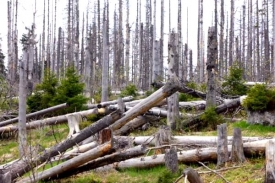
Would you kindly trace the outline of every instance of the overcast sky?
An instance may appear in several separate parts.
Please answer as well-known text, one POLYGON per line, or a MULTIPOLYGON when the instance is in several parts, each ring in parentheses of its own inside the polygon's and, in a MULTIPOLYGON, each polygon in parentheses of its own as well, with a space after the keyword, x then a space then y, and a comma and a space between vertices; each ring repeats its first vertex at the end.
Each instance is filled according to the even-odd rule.
MULTIPOLYGON (((188 20, 189 24, 189 29, 188 40, 189 46, 193 51, 193 58, 196 59, 196 50, 197 34, 198 0, 182 0, 182 36, 183 38, 182 43, 186 43, 187 11, 188 6, 189 18, 188 20)), ((33 19, 33 13, 35 9, 35 0, 18 0, 19 3, 18 8, 18 32, 19 38, 21 38, 22 34, 26 32, 25 27, 30 27, 32 23, 33 19)), ((2 39, 2 48, 5 56, 7 52, 6 48, 7 46, 6 38, 7 32, 7 0, 0 0, 0 21, 1 27, 0 32, 2 39)), ((207 30, 209 26, 211 26, 213 18, 214 0, 204 0, 204 31, 207 35, 207 30)), ((57 0, 57 28, 60 26, 66 29, 66 15, 65 10, 68 0, 57 0)), ((37 0, 36 22, 37 28, 36 32, 38 38, 42 31, 43 13, 43 0, 37 0)), ((177 30, 177 6, 178 0, 171 0, 171 28, 177 30)), ((134 24, 136 17, 136 0, 129 0, 130 4, 130 25, 132 24, 134 31, 134 24)), ((169 0, 164 0, 165 6, 165 28, 164 32, 167 40, 169 31, 168 23, 169 7, 169 0)), ((93 9, 93 0, 89 0, 92 2, 88 5, 88 0, 80 0, 80 16, 84 10, 86 12, 88 6, 92 15, 93 9)), ((157 39, 159 38, 160 16, 160 0, 157 0, 157 39)), ((112 21, 112 17, 114 10, 115 4, 118 4, 118 0, 110 0, 110 20, 112 21)), ((230 0, 225 0, 225 8, 228 9, 230 0)), ((146 0, 142 0, 143 11, 146 8, 144 8, 146 0)), ((145 21, 145 12, 142 15, 142 20, 145 21)), ((49 0, 53 10, 52 2, 55 0, 49 0)), ((123 16, 126 17, 126 11, 125 9, 123 16)), ((167 49, 167 45, 164 45, 164 50, 167 49)), ((237 0, 237 2, 243 2, 243 0, 237 0)), ((102 3, 101 7, 103 7, 103 0, 102 3)), ((112 23, 110 26, 112 27, 112 23)))

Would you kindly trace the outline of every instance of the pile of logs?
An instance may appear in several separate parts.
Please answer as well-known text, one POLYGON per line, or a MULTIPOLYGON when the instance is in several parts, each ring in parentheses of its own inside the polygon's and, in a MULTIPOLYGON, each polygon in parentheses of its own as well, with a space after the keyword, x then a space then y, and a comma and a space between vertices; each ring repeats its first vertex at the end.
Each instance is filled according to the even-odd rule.
MULTIPOLYGON (((177 91, 186 92, 192 95, 205 99, 205 95, 201 92, 193 90, 185 86, 172 82, 168 82, 147 98, 141 100, 135 101, 130 97, 95 105, 89 105, 87 111, 83 111, 66 115, 31 121, 28 122, 27 129, 39 128, 48 125, 53 125, 69 121, 71 127, 70 132, 67 139, 33 157, 26 157, 0 166, 0 182, 32 182, 64 177, 89 170, 102 171, 113 169, 122 169, 132 167, 137 167, 139 168, 156 166, 162 164, 173 172, 178 171, 178 163, 195 163, 207 161, 217 161, 217 166, 221 167, 228 161, 233 161, 239 163, 243 163, 247 157, 266 153, 266 178, 267 182, 271 182, 275 180, 274 175, 274 143, 273 139, 265 139, 258 137, 242 137, 240 129, 235 129, 233 136, 227 136, 226 124, 218 125, 218 137, 212 136, 203 137, 199 136, 172 136, 170 128, 162 125, 157 132, 151 136, 134 137, 128 136, 122 136, 133 130, 145 125, 150 121, 158 120, 159 118, 167 116, 167 111, 159 106, 165 105, 165 99, 177 91), (79 117, 84 117, 90 114, 99 114, 101 107, 106 115, 96 122, 85 128, 79 131, 77 126, 79 117), (36 173, 36 169, 46 164, 58 160, 59 164, 49 169, 36 173), (22 178, 23 175, 31 170, 30 177, 22 178), (79 116, 70 122, 72 115, 79 116), (154 152, 154 155, 148 156, 150 151, 154 152)), ((240 98, 229 100, 218 98, 219 104, 216 108, 216 113, 221 113, 231 108, 236 108, 240 106, 240 98)), ((0 122, 0 134, 15 132, 19 129, 16 125, 11 124, 17 121, 15 119, 10 122, 0 122)), ((180 114, 185 119, 183 126, 195 125, 200 122, 199 115, 180 114)), ((203 109, 205 105, 205 101, 180 103, 183 108, 192 108, 203 109)), ((191 169, 186 169, 183 173, 191 183, 200 180, 197 173, 191 169)))

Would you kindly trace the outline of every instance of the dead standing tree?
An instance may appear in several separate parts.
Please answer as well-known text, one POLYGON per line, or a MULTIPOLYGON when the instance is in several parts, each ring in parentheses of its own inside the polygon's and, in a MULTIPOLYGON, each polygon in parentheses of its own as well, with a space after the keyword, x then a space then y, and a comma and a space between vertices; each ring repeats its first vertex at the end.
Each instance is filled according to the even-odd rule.
POLYGON ((33 50, 35 42, 34 41, 34 37, 33 32, 34 34, 34 29, 28 29, 28 33, 27 35, 23 34, 23 38, 22 36, 21 42, 23 46, 23 58, 20 64, 20 70, 19 91, 19 116, 18 121, 19 121, 18 125, 19 133, 18 137, 19 143, 19 148, 20 156, 23 157, 27 157, 28 152, 27 151, 27 142, 26 121, 26 102, 28 87, 27 89, 28 84, 27 84, 29 76, 31 76, 32 71, 32 67, 30 67, 34 64, 30 63, 33 61, 33 50))
POLYGON ((217 34, 216 30, 218 30, 214 27, 210 27, 208 31, 208 45, 207 50, 208 48, 207 55, 207 64, 206 62, 207 68, 207 73, 208 79, 207 86, 206 103, 206 107, 212 107, 216 106, 216 95, 215 76, 215 72, 217 57, 217 49, 218 45, 217 40, 217 34))
MULTIPOLYGON (((178 50, 178 34, 174 32, 172 32, 171 34, 170 32, 168 47, 168 79, 174 81, 178 81, 178 63, 179 59, 178 50)), ((178 119, 179 121, 179 102, 178 95, 179 94, 175 93, 174 94, 170 96, 167 100, 168 100, 168 108, 167 125, 171 127, 171 129, 176 129, 176 123, 178 119)))

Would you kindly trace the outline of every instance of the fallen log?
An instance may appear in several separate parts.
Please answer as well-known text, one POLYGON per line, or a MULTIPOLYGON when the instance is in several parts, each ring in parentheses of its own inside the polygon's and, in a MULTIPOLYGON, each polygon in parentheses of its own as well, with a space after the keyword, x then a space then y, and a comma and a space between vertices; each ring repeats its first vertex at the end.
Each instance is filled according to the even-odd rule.
MULTIPOLYGON (((63 123, 67 122, 67 118, 68 114, 64 115, 62 115, 54 117, 48 118, 45 119, 28 122, 26 125, 27 130, 29 129, 33 129, 38 128, 49 125, 54 125, 63 123)), ((17 132, 18 131, 18 127, 19 126, 16 125, 12 126, 0 127, 0 134, 13 132, 17 132)), ((91 110, 87 110, 79 112, 71 113, 72 114, 78 114, 82 116, 83 117, 87 116, 91 114, 96 114, 98 113, 97 109, 89 109, 91 110)))
POLYGON ((17 181, 17 183, 23 183, 36 182, 43 179, 44 180, 50 179, 50 178, 68 170, 69 170, 84 164, 87 162, 97 158, 106 154, 112 151, 112 142, 110 141, 90 150, 82 154, 64 162, 57 165, 51 168, 35 174, 35 177, 30 177, 22 179, 17 181))
POLYGON ((91 161, 86 164, 79 167, 75 169, 72 169, 63 173, 59 174, 58 177, 54 177, 57 178, 62 178, 70 176, 87 171, 106 165, 116 162, 122 161, 128 159, 129 159, 143 155, 148 151, 147 147, 143 145, 139 145, 125 150, 123 151, 113 153, 109 155, 104 156, 91 161))
MULTIPOLYGON (((29 119, 39 116, 52 112, 56 111, 57 110, 66 108, 69 105, 66 103, 62 103, 64 104, 61 104, 48 108, 38 111, 28 114, 26 114, 26 119, 29 119)), ((19 117, 15 117, 17 118, 14 118, 3 121, 0 122, 0 127, 1 127, 14 123, 18 122, 19 117)))
MULTIPOLYGON (((180 144, 188 146, 191 145, 198 145, 211 146, 213 147, 218 145, 218 137, 216 136, 172 136, 172 139, 170 140, 170 144, 180 144)), ((135 137, 128 137, 126 138, 131 138, 135 145, 136 144, 137 145, 149 143, 149 145, 155 145, 155 141, 154 136, 139 136, 135 137)), ((252 142, 257 141, 268 140, 270 139, 265 139, 262 137, 242 137, 243 142, 252 142)), ((232 144, 233 136, 228 136, 227 138, 228 144, 232 144)))
MULTIPOLYGON (((114 101, 110 101, 102 102, 98 104, 88 104, 86 105, 88 109, 99 108, 104 108, 110 105, 112 105, 117 104, 117 100, 112 100, 114 101)), ((122 98, 123 103, 124 102, 128 102, 133 100, 135 98, 131 96, 126 97, 122 98)))
MULTIPOLYGON (((164 154, 158 154, 160 155, 156 155, 139 158, 135 158, 115 163, 101 167, 96 169, 96 171, 107 171, 114 168, 117 169, 136 168, 148 168, 160 165, 162 165, 165 163, 164 154)), ((210 148, 201 148, 183 151, 177 152, 178 160, 179 162, 184 163, 194 163, 206 161, 216 161, 217 159, 217 148, 213 147, 208 147, 210 148)), ((259 141, 255 141, 258 143, 252 142, 244 143, 244 152, 246 156, 248 156, 263 155, 265 151, 265 145, 268 141, 269 140, 264 140, 260 142, 259 141)), ((229 154, 231 151, 232 146, 230 144, 228 147, 229 154)))
POLYGON ((79 134, 60 143, 56 145, 48 150, 44 151, 42 155, 38 155, 38 157, 34 160, 32 162, 28 162, 24 160, 24 159, 10 165, 7 169, 11 174, 13 180, 21 176, 26 173, 32 169, 34 165, 38 166, 39 165, 50 160, 50 158, 51 158, 59 154, 64 152, 68 149, 76 145, 85 139, 95 134, 101 130, 109 126, 115 122, 115 121, 121 117, 121 113, 118 111, 116 111, 106 116, 89 126, 82 130, 81 130, 79 134))
POLYGON ((148 97, 143 100, 139 103, 133 108, 132 108, 123 114, 123 117, 114 123, 111 127, 113 131, 114 131, 120 128, 128 122, 138 116, 145 113, 165 98, 167 98, 178 90, 178 83, 174 81, 169 81, 171 82, 168 82, 162 87, 148 97))

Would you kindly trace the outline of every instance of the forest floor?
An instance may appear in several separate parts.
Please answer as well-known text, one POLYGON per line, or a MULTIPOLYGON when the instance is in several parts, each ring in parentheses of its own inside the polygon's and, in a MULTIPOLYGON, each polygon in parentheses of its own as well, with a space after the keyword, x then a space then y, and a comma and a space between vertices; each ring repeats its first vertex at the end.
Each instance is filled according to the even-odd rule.
MULTIPOLYGON (((87 183, 85 182, 94 183, 152 183, 163 182, 172 183, 179 177, 183 169, 190 167, 194 168, 195 170, 199 172, 202 179, 205 183, 221 183, 226 181, 233 183, 251 183, 264 182, 265 170, 264 163, 265 165, 265 158, 263 154, 262 156, 248 157, 246 162, 240 165, 227 164, 224 171, 219 171, 220 176, 212 172, 211 172, 200 164, 180 164, 179 168, 181 170, 178 175, 170 175, 163 165, 158 167, 142 169, 132 168, 124 170, 114 170, 102 173, 92 171, 80 174, 67 178, 48 182, 73 183, 87 183), (220 177, 223 176, 225 180, 220 177)), ((33 146, 38 144, 42 147, 50 147, 66 138, 68 133, 68 127, 65 123, 61 125, 53 126, 29 131, 29 141, 33 146)), ((233 129, 237 127, 241 128, 243 136, 274 137, 275 127, 256 125, 250 125, 243 121, 236 122, 227 122, 228 128, 228 135, 233 135, 233 129)), ((17 137, 9 137, 0 139, 0 164, 3 164, 18 158, 18 148, 17 137)), ((183 133, 177 132, 173 135, 200 135, 202 136, 217 135, 217 132, 213 130, 204 130, 206 131, 194 132, 187 132, 183 133)), ((157 128, 152 127, 147 131, 136 131, 130 134, 135 136, 150 135, 157 131, 157 128)), ((216 162, 203 162, 206 166, 216 171, 216 162)), ((45 169, 49 168, 53 165, 46 165, 45 169)), ((180 182, 184 182, 183 178, 180 182)))

